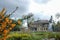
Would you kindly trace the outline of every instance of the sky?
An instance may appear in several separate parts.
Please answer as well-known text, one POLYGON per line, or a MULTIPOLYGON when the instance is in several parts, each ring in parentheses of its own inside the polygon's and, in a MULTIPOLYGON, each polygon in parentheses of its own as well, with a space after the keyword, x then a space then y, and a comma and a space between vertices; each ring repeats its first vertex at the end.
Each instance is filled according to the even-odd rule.
POLYGON ((2 8, 6 8, 7 12, 7 14, 11 13, 18 5, 19 9, 10 17, 14 19, 14 18, 18 19, 16 18, 21 18, 23 14, 24 15, 25 15, 29 13, 33 13, 34 15, 35 20, 36 19, 40 18, 38 19, 43 19, 47 20, 50 19, 51 14, 52 15, 54 20, 56 20, 55 14, 58 13, 60 13, 60 0, 0 0, 0 10, 2 10, 2 8))
POLYGON ((56 13, 60 13, 60 0, 33 0, 36 2, 31 1, 31 2, 30 6, 31 4, 30 9, 31 13, 32 11, 36 14, 39 14, 37 15, 42 14, 39 16, 43 16, 43 19, 49 19, 51 15, 54 17, 54 21, 55 19, 55 15, 56 13))

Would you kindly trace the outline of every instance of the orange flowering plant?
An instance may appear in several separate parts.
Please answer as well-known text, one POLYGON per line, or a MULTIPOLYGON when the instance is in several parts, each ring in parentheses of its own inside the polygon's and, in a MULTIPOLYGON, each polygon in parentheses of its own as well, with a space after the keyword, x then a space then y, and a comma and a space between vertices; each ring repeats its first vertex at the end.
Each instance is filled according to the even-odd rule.
MULTIPOLYGON (((10 19, 10 15, 7 15, 6 17, 6 13, 5 15, 6 11, 4 7, 2 11, 0 11, 0 34, 2 35, 2 39, 1 37, 0 40, 6 40, 7 38, 8 33, 18 24, 20 25, 21 23, 21 21, 19 20, 15 23, 14 24, 12 19, 10 19), (17 24, 16 25, 16 23, 17 23, 17 24)), ((13 10, 12 14, 14 12, 13 10)))

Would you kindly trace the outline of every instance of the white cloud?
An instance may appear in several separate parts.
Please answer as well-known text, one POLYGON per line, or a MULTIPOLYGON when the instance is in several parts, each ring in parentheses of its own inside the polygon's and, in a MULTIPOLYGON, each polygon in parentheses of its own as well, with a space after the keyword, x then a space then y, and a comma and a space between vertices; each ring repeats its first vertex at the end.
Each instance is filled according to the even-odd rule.
POLYGON ((49 2, 51 0, 33 0, 37 3, 40 4, 44 4, 49 2))
MULTIPOLYGON (((49 16, 53 15, 53 16, 58 12, 60 12, 60 0, 52 0, 46 4, 38 4, 36 3, 32 0, 31 0, 30 9, 29 7, 29 12, 34 12, 32 13, 37 12, 41 12, 42 10, 44 15, 49 15, 49 16)), ((40 13, 35 13, 38 14, 40 13)))
POLYGON ((15 19, 15 17, 10 18, 13 19, 15 19))

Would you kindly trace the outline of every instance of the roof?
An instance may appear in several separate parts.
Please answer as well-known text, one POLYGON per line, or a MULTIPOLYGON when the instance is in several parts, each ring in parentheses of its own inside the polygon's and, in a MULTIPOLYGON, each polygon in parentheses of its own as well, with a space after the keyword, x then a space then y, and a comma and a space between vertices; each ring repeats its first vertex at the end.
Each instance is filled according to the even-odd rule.
POLYGON ((50 22, 47 20, 38 20, 36 21, 35 21, 31 24, 48 24, 50 22))

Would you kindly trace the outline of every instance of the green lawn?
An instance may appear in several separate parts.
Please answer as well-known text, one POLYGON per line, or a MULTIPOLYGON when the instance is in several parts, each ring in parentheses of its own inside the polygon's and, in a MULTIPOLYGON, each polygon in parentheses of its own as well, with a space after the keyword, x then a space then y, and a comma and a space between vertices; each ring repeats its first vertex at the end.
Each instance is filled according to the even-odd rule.
POLYGON ((60 38, 60 32, 35 32, 29 33, 25 33, 21 32, 23 33, 19 32, 11 32, 9 35, 12 37, 16 38, 20 38, 22 40, 41 40, 45 38, 60 38))

